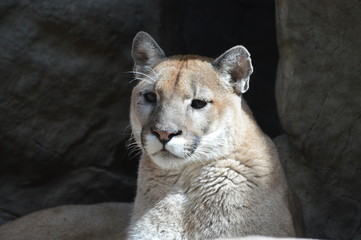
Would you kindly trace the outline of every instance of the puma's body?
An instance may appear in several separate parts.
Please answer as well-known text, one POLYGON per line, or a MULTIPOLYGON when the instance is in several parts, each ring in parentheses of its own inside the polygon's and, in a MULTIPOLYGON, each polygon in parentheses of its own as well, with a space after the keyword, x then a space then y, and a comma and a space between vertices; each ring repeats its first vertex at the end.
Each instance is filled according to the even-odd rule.
POLYGON ((146 236, 158 236, 153 239, 210 239, 216 237, 234 237, 255 234, 269 236, 295 236, 292 220, 290 215, 285 180, 280 165, 273 158, 277 158, 277 154, 274 150, 272 142, 268 139, 258 139, 250 136, 242 151, 232 153, 216 161, 206 161, 188 165, 176 170, 164 170, 155 165, 147 155, 143 156, 140 165, 138 183, 138 189, 133 220, 133 227, 131 233, 135 239, 147 239, 146 236))
POLYGON ((131 106, 131 120, 134 139, 143 151, 139 168, 137 194, 128 239, 209 239, 221 237, 236 237, 249 235, 288 236, 296 236, 291 215, 292 208, 289 204, 289 193, 286 181, 274 144, 258 127, 241 95, 248 89, 249 76, 253 71, 248 51, 240 46, 231 49, 215 60, 194 56, 177 56, 165 59, 164 53, 150 36, 144 33, 139 33, 133 43, 133 57, 135 61, 135 75, 140 81, 133 91, 131 106))

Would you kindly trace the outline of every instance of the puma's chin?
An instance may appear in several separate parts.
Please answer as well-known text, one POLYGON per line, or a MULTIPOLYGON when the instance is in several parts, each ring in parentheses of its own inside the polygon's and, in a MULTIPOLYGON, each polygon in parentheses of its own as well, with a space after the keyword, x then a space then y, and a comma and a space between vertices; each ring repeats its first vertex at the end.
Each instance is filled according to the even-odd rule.
POLYGON ((185 158, 179 157, 170 152, 166 150, 162 150, 154 154, 150 155, 150 157, 154 163, 155 163, 160 167, 166 169, 171 169, 180 167, 184 165, 187 161, 185 158))

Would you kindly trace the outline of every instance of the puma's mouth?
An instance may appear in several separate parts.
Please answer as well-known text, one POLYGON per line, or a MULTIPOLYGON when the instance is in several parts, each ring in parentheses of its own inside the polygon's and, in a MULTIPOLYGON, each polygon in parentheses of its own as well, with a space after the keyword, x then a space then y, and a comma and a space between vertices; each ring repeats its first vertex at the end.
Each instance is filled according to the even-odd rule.
POLYGON ((142 142, 142 147, 147 155, 148 154, 153 161, 160 166, 164 168, 172 168, 182 166, 188 162, 192 162, 197 158, 193 156, 197 151, 200 144, 200 137, 196 136, 188 136, 188 138, 181 136, 175 136, 167 142, 160 141, 158 137, 153 134, 142 132, 141 136, 142 142))
POLYGON ((178 159, 182 159, 182 158, 172 153, 164 148, 159 151, 150 155, 155 156, 159 156, 163 158, 168 158, 170 157, 178 159))

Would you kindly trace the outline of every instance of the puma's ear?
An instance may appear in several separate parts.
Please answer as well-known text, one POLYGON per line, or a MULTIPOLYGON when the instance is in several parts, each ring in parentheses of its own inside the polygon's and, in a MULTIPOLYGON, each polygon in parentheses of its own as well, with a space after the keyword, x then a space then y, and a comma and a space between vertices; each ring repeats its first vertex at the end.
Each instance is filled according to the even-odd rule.
POLYGON ((133 40, 132 51, 132 55, 134 62, 134 67, 135 71, 144 72, 145 69, 150 67, 154 64, 158 62, 165 57, 165 55, 163 51, 156 42, 150 35, 145 32, 142 32, 142 31, 137 33, 133 40))
POLYGON ((241 94, 247 91, 249 87, 249 80, 252 73, 253 69, 251 61, 250 54, 245 47, 241 46, 235 46, 224 53, 215 60, 214 59, 213 65, 230 83, 234 85, 235 90, 237 94, 241 94))

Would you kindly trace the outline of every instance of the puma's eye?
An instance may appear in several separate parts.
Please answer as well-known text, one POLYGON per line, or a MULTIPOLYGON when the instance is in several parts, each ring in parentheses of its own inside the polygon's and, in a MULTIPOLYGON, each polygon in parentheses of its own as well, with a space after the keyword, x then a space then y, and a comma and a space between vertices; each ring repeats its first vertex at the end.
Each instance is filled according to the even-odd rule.
POLYGON ((146 101, 150 103, 155 103, 157 101, 157 97, 155 93, 153 92, 150 92, 143 94, 145 101, 146 101))
POLYGON ((207 101, 197 99, 193 99, 195 100, 192 100, 191 105, 192 108, 196 109, 200 109, 205 107, 208 103, 207 101))

